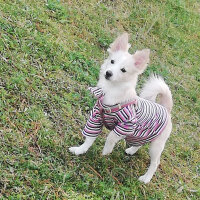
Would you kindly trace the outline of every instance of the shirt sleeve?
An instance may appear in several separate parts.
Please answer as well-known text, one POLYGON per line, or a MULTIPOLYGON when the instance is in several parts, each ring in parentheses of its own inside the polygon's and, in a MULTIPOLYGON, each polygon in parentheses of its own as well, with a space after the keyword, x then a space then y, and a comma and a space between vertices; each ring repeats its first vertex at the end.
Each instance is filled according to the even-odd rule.
POLYGON ((103 96, 104 94, 102 89, 98 87, 89 87, 88 89, 92 95, 93 94, 96 98, 99 98, 103 96))
POLYGON ((97 137, 102 131, 102 127, 103 125, 102 120, 97 104, 96 104, 92 110, 85 126, 82 132, 82 133, 84 136, 93 137, 97 137))
POLYGON ((119 136, 123 136, 125 137, 129 135, 134 133, 136 125, 136 120, 135 113, 133 109, 133 107, 126 107, 124 108, 118 113, 118 117, 120 120, 115 127, 113 131, 119 136))

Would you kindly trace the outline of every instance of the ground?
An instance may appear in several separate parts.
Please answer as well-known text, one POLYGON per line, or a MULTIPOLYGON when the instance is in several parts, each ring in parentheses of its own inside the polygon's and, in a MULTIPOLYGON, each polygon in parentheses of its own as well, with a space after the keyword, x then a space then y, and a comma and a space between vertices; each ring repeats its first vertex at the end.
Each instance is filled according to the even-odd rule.
POLYGON ((0 199, 129 199, 165 199, 176 200, 200 198, 200 153, 199 148, 200 126, 199 122, 200 108, 200 2, 195 0, 151 0, 129 0, 125 1, 115 0, 100 1, 94 0, 63 1, 55 0, 0 0, 0 165, 0 199), (90 86, 96 86, 100 66, 107 54, 108 45, 122 32, 129 32, 132 53, 138 49, 151 48, 150 64, 146 72, 139 77, 138 92, 146 78, 153 72, 163 76, 172 91, 174 103, 172 115, 173 123, 173 130, 161 158, 161 163, 155 175, 150 183, 145 185, 138 181, 138 177, 146 172, 149 162, 148 145, 143 146, 134 156, 127 156, 125 152, 126 145, 124 141, 119 142, 112 154, 104 157, 101 153, 108 131, 104 131, 86 155, 78 156, 73 155, 68 151, 68 147, 83 143, 81 132, 87 119, 88 113, 94 104, 94 100, 86 89, 90 86))

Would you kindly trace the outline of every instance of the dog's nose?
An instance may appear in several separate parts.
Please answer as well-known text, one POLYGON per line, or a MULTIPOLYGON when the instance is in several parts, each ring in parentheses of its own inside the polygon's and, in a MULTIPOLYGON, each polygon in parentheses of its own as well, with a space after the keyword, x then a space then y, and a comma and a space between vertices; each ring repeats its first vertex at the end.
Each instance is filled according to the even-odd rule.
POLYGON ((113 75, 112 71, 109 70, 107 71, 106 72, 105 78, 108 79, 113 75))

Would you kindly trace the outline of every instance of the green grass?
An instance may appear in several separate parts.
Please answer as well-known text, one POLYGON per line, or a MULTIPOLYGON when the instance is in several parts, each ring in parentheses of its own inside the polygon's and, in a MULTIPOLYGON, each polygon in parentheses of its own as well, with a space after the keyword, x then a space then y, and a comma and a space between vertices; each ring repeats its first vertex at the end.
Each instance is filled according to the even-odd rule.
POLYGON ((160 1, 156 0, 102 1, 92 0, 66 1, 52 0, 48 1, 14 0, 0 0, 0 178, 0 199, 7 199, 139 199, 143 200, 164 199, 190 199, 194 200, 200 198, 200 161, 199 140, 200 126, 199 122, 200 108, 200 2, 193 0, 166 0, 160 1), (163 153, 160 166, 150 184, 146 185, 142 184, 136 179, 146 171, 149 163, 148 145, 144 146, 135 156, 127 156, 124 152, 126 145, 123 141, 117 145, 114 152, 108 158, 101 155, 107 131, 99 137, 87 154, 78 157, 70 154, 67 147, 83 142, 81 131, 86 121, 88 112, 92 108, 94 101, 87 90, 87 86, 95 86, 98 78, 99 67, 107 54, 106 50, 115 37, 125 31, 130 34, 131 52, 144 48, 151 48, 151 62, 148 69, 139 79, 138 90, 150 73, 155 72, 163 76, 173 92, 174 106, 172 116, 174 125, 172 134, 163 153))

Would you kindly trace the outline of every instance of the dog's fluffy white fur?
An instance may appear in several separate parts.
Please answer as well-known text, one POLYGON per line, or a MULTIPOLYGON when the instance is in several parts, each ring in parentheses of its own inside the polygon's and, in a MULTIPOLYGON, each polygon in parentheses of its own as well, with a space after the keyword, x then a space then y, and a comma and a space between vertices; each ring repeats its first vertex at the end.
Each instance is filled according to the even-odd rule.
MULTIPOLYGON (((117 103, 122 103, 137 97, 136 90, 135 90, 137 82, 138 76, 140 74, 145 70, 149 62, 149 58, 150 50, 146 49, 139 51, 132 55, 128 51, 130 45, 128 42, 128 34, 124 33, 115 40, 110 46, 108 50, 109 54, 108 58, 106 59, 101 67, 99 80, 97 86, 103 89, 105 95, 102 103, 109 105, 113 105, 117 103)), ((144 98, 151 101, 156 101, 156 97, 160 94, 159 103, 168 109, 169 116, 168 123, 164 130, 155 140, 151 142, 149 151, 151 159, 150 165, 147 171, 143 176, 139 177, 140 182, 148 183, 151 179, 157 168, 160 162, 160 157, 163 150, 166 142, 171 132, 172 126, 170 113, 173 105, 171 92, 169 88, 166 84, 162 78, 153 75, 145 84, 140 95, 140 97, 144 98)), ((122 137, 117 136, 112 130, 108 135, 103 151, 103 156, 111 153, 115 145, 122 137)), ((81 146, 77 147, 73 147, 69 148, 70 152, 79 155, 85 153, 91 146, 96 139, 91 137, 86 137, 85 142, 81 146)), ((141 147, 136 147, 132 146, 124 151, 128 154, 132 155, 141 147)))

